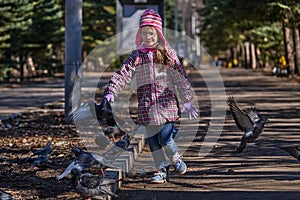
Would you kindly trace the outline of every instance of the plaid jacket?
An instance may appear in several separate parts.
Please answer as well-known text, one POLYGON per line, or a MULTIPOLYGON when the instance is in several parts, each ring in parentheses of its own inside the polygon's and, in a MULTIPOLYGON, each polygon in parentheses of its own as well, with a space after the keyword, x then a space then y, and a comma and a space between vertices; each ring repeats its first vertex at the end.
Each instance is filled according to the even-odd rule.
POLYGON ((137 85, 138 107, 138 123, 144 125, 158 125, 163 124, 166 122, 174 121, 178 119, 179 109, 177 95, 178 92, 180 97, 183 102, 192 101, 194 94, 191 88, 191 85, 187 77, 184 69, 178 58, 175 50, 170 50, 170 54, 175 58, 173 66, 164 66, 153 63, 153 57, 154 53, 150 51, 149 52, 145 52, 138 50, 134 50, 123 64, 120 70, 116 71, 112 76, 105 90, 105 94, 109 93, 115 95, 135 78, 137 85))

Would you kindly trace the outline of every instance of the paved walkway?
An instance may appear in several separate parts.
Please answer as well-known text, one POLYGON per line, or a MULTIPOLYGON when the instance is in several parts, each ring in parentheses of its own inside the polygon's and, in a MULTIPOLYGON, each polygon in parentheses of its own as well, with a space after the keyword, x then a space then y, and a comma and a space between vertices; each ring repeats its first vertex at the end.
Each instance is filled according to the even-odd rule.
MULTIPOLYGON (((18 113, 36 111, 42 111, 54 109, 64 111, 64 99, 65 85, 64 78, 49 78, 42 81, 30 83, 30 82, 22 84, 4 84, 0 85, 0 119, 5 118, 12 115, 17 115, 18 113)), ((111 74, 110 71, 106 73, 102 74, 102 78, 99 82, 99 77, 92 73, 85 73, 85 78, 82 83, 83 87, 82 90, 83 98, 88 97, 90 92, 94 92, 96 85, 99 84, 103 86, 107 81, 111 74)))
POLYGON ((11 115, 29 111, 40 110, 48 103, 57 102, 62 102, 64 99, 64 79, 48 79, 44 81, 36 83, 14 84, 10 84, 0 85, 0 117, 10 116, 11 115))

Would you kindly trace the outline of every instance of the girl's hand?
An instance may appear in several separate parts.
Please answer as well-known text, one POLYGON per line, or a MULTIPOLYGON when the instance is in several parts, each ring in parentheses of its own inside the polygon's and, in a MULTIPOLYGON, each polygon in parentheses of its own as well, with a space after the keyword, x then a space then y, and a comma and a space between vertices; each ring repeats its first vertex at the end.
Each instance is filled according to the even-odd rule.
POLYGON ((193 107, 192 102, 186 102, 186 104, 185 102, 181 111, 182 112, 186 111, 185 110, 187 111, 189 115, 189 119, 196 118, 198 117, 198 110, 193 107))
POLYGON ((107 94, 103 97, 106 98, 108 102, 114 102, 114 95, 112 94, 107 94))

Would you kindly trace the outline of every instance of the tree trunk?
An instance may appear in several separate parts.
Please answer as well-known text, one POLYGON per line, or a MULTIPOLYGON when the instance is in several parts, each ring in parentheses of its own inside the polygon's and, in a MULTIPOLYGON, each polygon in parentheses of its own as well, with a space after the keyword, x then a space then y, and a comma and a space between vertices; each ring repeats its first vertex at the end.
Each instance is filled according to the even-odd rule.
POLYGON ((291 36, 291 29, 287 26, 289 21, 287 17, 283 20, 284 39, 285 48, 287 61, 288 69, 290 76, 293 77, 295 72, 295 68, 293 52, 291 36))
POLYGON ((299 76, 300 74, 300 40, 299 29, 297 28, 292 29, 294 30, 294 43, 295 59, 295 71, 299 76))
POLYGON ((259 58, 260 58, 260 49, 257 47, 255 47, 255 56, 258 68, 262 68, 263 67, 263 63, 262 62, 259 58))
POLYGON ((23 56, 21 55, 19 55, 19 60, 20 74, 20 82, 23 82, 24 80, 24 65, 23 56))
POLYGON ((252 69, 256 69, 256 58, 255 49, 255 45, 252 43, 250 43, 250 56, 251 60, 250 61, 251 67, 252 69))
POLYGON ((244 54, 245 62, 245 66, 243 67, 248 68, 249 68, 250 64, 250 46, 249 42, 248 42, 244 44, 244 50, 245 48, 244 52, 245 56, 244 54))
POLYGON ((245 66, 244 63, 245 63, 244 58, 244 50, 243 45, 240 45, 239 48, 239 52, 240 50, 238 61, 239 59, 239 67, 241 67, 245 66))

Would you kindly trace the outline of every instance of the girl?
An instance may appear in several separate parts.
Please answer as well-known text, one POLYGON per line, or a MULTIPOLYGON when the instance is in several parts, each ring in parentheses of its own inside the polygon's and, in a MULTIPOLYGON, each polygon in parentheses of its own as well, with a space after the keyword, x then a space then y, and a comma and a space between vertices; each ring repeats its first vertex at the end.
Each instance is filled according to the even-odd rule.
POLYGON ((191 84, 187 78, 183 67, 179 61, 176 51, 169 46, 162 32, 162 20, 159 14, 151 9, 144 11, 140 18, 139 29, 136 35, 136 41, 137 49, 133 51, 120 69, 114 73, 105 89, 105 97, 109 102, 114 102, 114 96, 130 82, 135 76, 137 84, 138 106, 138 123, 145 126, 147 134, 148 143, 154 160, 155 165, 158 171, 152 179, 153 183, 165 183, 167 176, 166 155, 177 173, 184 174, 187 168, 178 152, 178 149, 173 139, 173 135, 176 130, 173 123, 178 119, 179 110, 176 91, 179 91, 180 97, 184 103, 182 112, 186 110, 189 114, 189 119, 198 117, 198 112, 191 104, 194 94, 191 88, 191 84))

